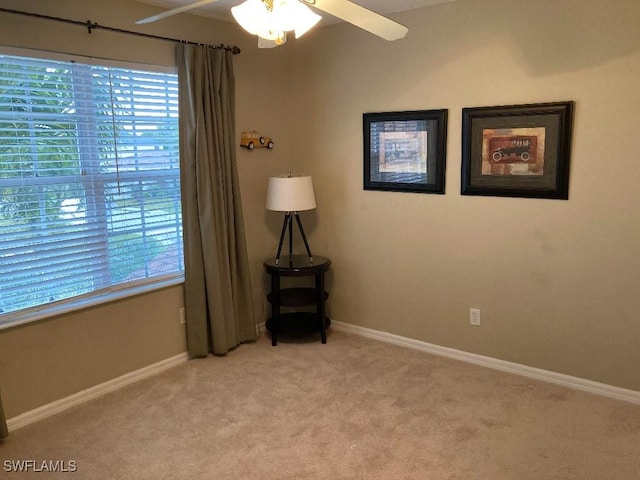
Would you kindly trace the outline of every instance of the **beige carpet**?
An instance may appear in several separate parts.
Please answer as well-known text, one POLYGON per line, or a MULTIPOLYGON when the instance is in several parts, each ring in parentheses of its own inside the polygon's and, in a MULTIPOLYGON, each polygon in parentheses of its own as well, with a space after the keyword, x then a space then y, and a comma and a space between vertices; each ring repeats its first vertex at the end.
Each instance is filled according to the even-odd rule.
POLYGON ((0 478, 150 479, 520 479, 640 479, 640 407, 341 333, 331 332, 326 346, 316 341, 281 342, 274 348, 264 336, 255 344, 241 346, 226 357, 197 360, 34 425, 17 430, 0 447, 0 478), (75 474, 5 473, 6 461, 20 459, 76 461, 78 470, 75 474))

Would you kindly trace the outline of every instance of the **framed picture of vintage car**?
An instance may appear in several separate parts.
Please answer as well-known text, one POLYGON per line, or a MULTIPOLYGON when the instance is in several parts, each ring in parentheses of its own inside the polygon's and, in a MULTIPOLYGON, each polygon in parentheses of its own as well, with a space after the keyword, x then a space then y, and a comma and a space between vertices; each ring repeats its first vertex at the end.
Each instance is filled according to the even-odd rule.
POLYGON ((562 199, 568 199, 570 153, 573 111, 573 102, 558 102, 537 104, 472 108, 464 108, 462 112, 462 174, 461 194, 466 195, 475 195, 562 199))
POLYGON ((363 113, 364 165, 364 190, 372 190, 444 194, 445 188, 446 141, 447 133, 447 110, 422 110, 418 111, 363 113))

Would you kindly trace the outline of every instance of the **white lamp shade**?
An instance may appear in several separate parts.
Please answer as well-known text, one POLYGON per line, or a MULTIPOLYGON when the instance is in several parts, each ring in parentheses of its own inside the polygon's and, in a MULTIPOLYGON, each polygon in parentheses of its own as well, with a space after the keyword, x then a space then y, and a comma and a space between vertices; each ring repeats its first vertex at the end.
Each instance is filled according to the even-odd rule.
POLYGON ((311 176, 303 174, 285 174, 270 177, 269 179, 266 203, 266 209, 274 211, 290 212, 311 210, 316 208, 316 204, 312 180, 311 176))

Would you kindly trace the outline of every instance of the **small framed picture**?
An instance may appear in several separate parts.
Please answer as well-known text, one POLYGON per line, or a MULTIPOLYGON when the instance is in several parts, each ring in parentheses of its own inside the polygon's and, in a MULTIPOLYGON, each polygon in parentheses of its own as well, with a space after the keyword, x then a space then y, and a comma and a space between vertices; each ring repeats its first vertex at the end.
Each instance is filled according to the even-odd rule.
POLYGON ((550 103, 474 108, 464 108, 462 112, 462 179, 461 194, 466 195, 478 195, 562 199, 568 199, 569 169, 573 111, 573 102, 550 103))
POLYGON ((447 110, 424 110, 420 111, 363 113, 364 163, 364 190, 374 190, 444 194, 445 190, 446 139, 447 135, 447 110))

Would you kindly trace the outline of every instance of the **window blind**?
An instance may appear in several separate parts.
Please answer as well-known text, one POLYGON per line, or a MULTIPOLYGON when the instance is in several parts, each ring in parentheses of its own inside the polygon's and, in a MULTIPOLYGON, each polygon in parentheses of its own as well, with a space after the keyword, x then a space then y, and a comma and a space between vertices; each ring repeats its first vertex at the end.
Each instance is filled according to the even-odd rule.
POLYGON ((174 277, 183 277, 183 263, 179 176, 177 76, 173 74, 0 55, 0 323, 18 312, 174 277))

